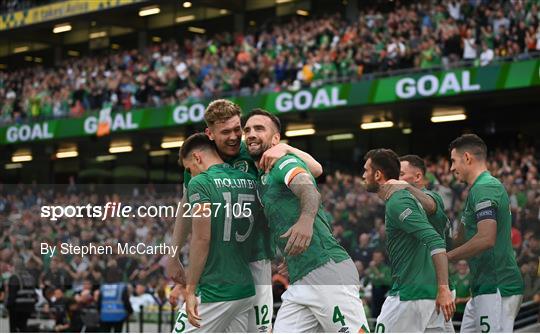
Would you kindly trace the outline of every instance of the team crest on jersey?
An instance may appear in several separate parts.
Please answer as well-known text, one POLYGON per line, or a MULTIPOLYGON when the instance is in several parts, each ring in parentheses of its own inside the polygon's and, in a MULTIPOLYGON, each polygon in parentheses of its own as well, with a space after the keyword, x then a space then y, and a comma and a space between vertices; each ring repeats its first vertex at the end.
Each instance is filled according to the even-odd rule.
POLYGON ((261 184, 264 185, 268 184, 267 183, 268 174, 265 174, 261 176, 260 181, 261 179, 261 184))
POLYGON ((239 160, 241 161, 236 161, 233 165, 234 168, 243 172, 247 172, 248 170, 248 162, 245 160, 239 160))

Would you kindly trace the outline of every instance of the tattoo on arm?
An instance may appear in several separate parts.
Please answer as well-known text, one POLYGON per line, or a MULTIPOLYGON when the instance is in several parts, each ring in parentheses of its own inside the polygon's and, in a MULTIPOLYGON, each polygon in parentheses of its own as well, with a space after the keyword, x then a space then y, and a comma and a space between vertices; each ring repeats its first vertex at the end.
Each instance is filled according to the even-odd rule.
POLYGON ((301 207, 301 214, 306 215, 311 217, 315 217, 318 211, 321 201, 321 196, 311 178, 307 173, 300 173, 290 182, 289 187, 294 194, 300 199, 301 207))

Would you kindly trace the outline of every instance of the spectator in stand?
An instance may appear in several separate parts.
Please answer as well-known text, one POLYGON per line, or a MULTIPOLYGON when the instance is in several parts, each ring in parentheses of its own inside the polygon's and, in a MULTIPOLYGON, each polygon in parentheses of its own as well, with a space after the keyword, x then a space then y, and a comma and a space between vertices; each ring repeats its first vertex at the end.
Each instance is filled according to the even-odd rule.
POLYGON ((298 18, 276 24, 267 22, 253 32, 253 27, 234 36, 229 32, 183 39, 181 43, 173 40, 151 45, 144 50, 121 50, 92 57, 70 58, 53 68, 35 67, 0 73, 0 124, 56 117, 78 117, 89 111, 109 106, 114 110, 128 110, 145 106, 154 107, 229 94, 251 95, 307 87, 315 87, 327 82, 370 78, 375 73, 406 68, 428 68, 453 66, 461 61, 478 58, 480 51, 475 48, 485 42, 496 58, 520 59, 529 55, 524 53, 540 50, 540 33, 538 5, 531 0, 509 4, 495 1, 472 2, 453 0, 444 0, 439 2, 395 4, 387 6, 385 1, 376 1, 360 5, 358 19, 349 22, 337 14, 320 17, 298 18))
POLYGON ((528 301, 533 300, 534 296, 540 292, 540 279, 538 270, 539 264, 539 259, 535 259, 537 260, 532 260, 527 263, 524 263, 521 267, 524 283, 524 291, 523 300, 524 302, 528 301))
POLYGON ((158 306, 157 302, 153 295, 147 292, 145 284, 137 283, 135 286, 135 292, 130 298, 131 307, 135 313, 139 313, 151 306, 158 306))
POLYGON ((472 29, 468 29, 466 32, 466 36, 462 39, 463 45, 463 59, 469 61, 473 61, 477 56, 477 50, 476 41, 473 35, 472 29))
POLYGON ((489 64, 493 61, 494 57, 494 52, 488 46, 486 42, 482 42, 482 52, 480 55, 480 64, 481 66, 485 66, 489 64))
POLYGON ((456 305, 456 311, 453 320, 460 321, 462 320, 466 304, 471 298, 471 288, 470 286, 471 278, 467 261, 462 260, 455 264, 456 272, 451 277, 455 285, 456 297, 455 301, 456 305))
POLYGON ((351 256, 354 261, 360 261, 363 265, 364 268, 367 268, 372 259, 373 253, 373 249, 370 245, 370 236, 366 233, 362 233, 358 238, 358 244, 353 250, 351 256))
POLYGON ((387 293, 390 289, 392 284, 392 276, 390 267, 385 262, 385 258, 384 251, 380 250, 376 250, 373 254, 373 259, 370 263, 366 271, 367 277, 372 286, 372 301, 371 305, 372 317, 376 318, 379 315, 387 293))

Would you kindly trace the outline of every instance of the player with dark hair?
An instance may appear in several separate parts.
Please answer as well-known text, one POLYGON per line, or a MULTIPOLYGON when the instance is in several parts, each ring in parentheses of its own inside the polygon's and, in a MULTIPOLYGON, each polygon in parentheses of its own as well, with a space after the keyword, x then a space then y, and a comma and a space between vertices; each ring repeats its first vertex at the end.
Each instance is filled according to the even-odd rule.
MULTIPOLYGON (((451 249, 452 241, 450 221, 446 215, 443 201, 441 196, 437 193, 425 188, 425 178, 426 168, 424 160, 420 157, 416 155, 406 155, 399 158, 400 162, 400 174, 399 181, 395 180, 389 180, 385 185, 387 192, 384 198, 388 198, 396 190, 407 189, 420 203, 425 211, 429 222, 444 240, 446 245, 447 252, 451 249)), ((454 332, 452 321, 445 322, 444 332, 454 332)), ((451 278, 449 278, 450 289, 454 291, 454 285, 451 278)))
POLYGON ((180 153, 181 162, 193 177, 187 187, 187 197, 191 210, 186 213, 192 217, 192 234, 186 283, 185 304, 178 314, 174 332, 246 332, 248 328, 248 319, 255 294, 255 287, 249 264, 254 240, 252 232, 258 229, 253 225, 262 223, 260 217, 262 213, 256 197, 256 179, 251 175, 234 168, 224 162, 217 152, 215 144, 205 133, 191 135, 185 142, 180 153))
MULTIPOLYGON (((278 312, 274 327, 274 332, 368 332, 369 328, 359 293, 360 284, 357 269, 347 253, 332 235, 328 214, 322 208, 321 197, 313 177, 304 163, 297 156, 290 154, 279 159, 270 171, 260 170, 259 183, 259 194, 274 242, 285 257, 291 284, 282 296, 282 304, 278 312)), ((280 141, 280 124, 275 116, 263 110, 257 110, 248 115, 244 129, 248 150, 255 161, 280 141)))
POLYGON ((427 330, 442 332, 456 308, 448 284, 448 265, 444 240, 428 221, 426 214, 419 202, 406 190, 397 190, 386 199, 384 185, 388 180, 400 178, 400 162, 398 157, 392 150, 384 149, 370 150, 365 156, 364 175, 367 190, 376 193, 386 201, 385 214, 385 225, 387 237, 387 248, 393 276, 393 285, 388 297, 385 301, 377 321, 376 332, 423 332, 427 330))
MULTIPOLYGON (((219 99, 212 102, 206 107, 204 118, 207 125, 205 133, 215 145, 218 153, 222 160, 235 168, 257 177, 257 168, 253 159, 249 154, 246 145, 242 140, 241 111, 240 107, 232 101, 224 99, 219 99)), ((256 224, 253 232, 254 248, 251 254, 250 265, 256 288, 256 296, 252 310, 250 314, 248 330, 252 332, 271 332, 271 321, 273 314, 273 301, 271 279, 271 260, 273 256, 273 252, 268 235, 268 231, 264 229, 265 223, 263 224, 256 224)), ((278 159, 289 153, 297 155, 308 167, 314 175, 319 176, 322 172, 322 166, 308 154, 302 151, 285 144, 278 144, 258 158, 261 167, 268 170, 278 159)), ((177 283, 171 294, 173 302, 178 299, 185 281, 182 267, 178 258, 170 258, 168 269, 169 276, 177 283)), ((173 233, 173 244, 182 247, 191 229, 191 222, 189 217, 184 217, 183 212, 178 212, 173 233)), ((191 175, 187 169, 184 173, 184 188, 190 183, 191 175)), ((293 244, 297 244, 300 240, 295 233, 290 237, 293 244)), ((185 195, 180 205, 181 208, 186 202, 185 195)))
POLYGON ((461 332, 512 332, 515 318, 519 310, 523 292, 523 283, 511 243, 511 215, 509 197, 504 187, 499 180, 492 176, 487 169, 487 146, 481 138, 473 134, 464 134, 450 143, 451 169, 457 179, 468 184, 469 191, 461 218, 460 232, 458 236, 467 242, 448 253, 448 259, 455 262, 467 258, 470 267, 472 298, 466 305, 461 328, 461 332))

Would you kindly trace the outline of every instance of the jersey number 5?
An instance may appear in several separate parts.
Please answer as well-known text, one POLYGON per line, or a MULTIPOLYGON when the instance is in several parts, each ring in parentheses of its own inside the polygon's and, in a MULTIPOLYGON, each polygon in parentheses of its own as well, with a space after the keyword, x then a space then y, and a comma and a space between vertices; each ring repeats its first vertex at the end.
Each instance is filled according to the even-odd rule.
POLYGON ((490 332, 490 325, 487 320, 488 320, 488 316, 481 316, 480 319, 480 326, 483 327, 485 326, 485 328, 482 328, 481 331, 482 333, 486 333, 490 332))

